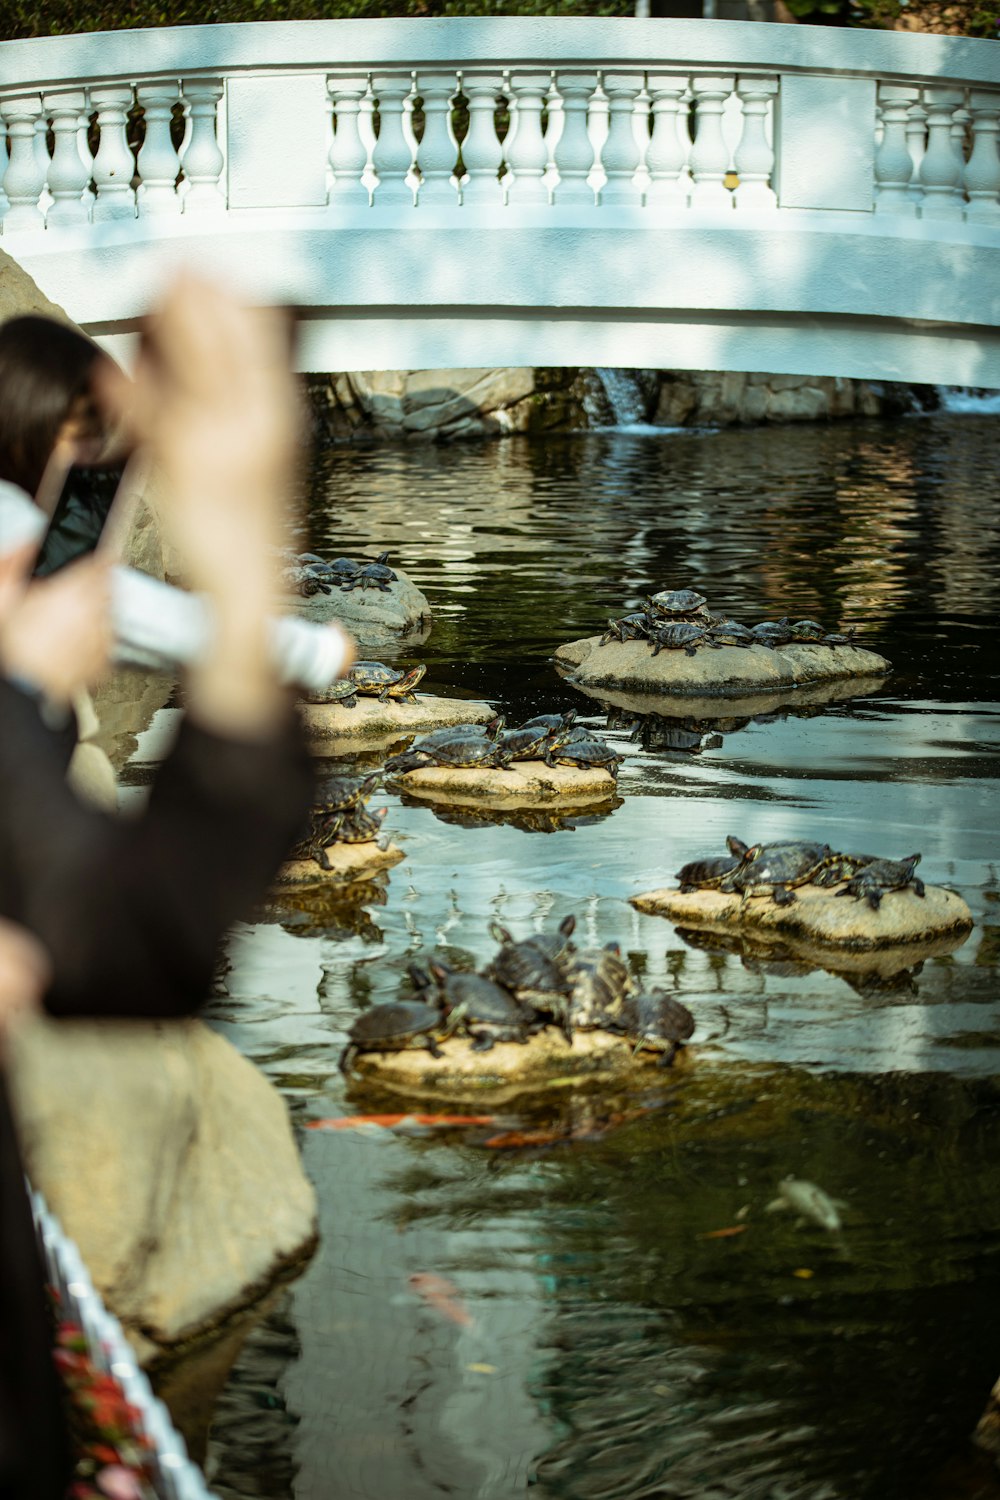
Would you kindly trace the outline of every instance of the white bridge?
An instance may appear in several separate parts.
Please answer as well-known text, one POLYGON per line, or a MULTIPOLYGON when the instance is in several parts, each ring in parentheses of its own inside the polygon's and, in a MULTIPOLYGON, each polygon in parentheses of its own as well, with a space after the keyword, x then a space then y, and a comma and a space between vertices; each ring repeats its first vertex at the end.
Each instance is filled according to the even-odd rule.
POLYGON ((0 112, 7 127, 9 161, 0 156, 0 243, 77 322, 122 354, 163 276, 181 260, 215 268, 251 295, 295 303, 302 311, 301 367, 316 370, 568 365, 755 370, 1000 387, 1000 48, 993 42, 899 33, 714 21, 538 19, 258 23, 83 35, 0 43, 0 112))

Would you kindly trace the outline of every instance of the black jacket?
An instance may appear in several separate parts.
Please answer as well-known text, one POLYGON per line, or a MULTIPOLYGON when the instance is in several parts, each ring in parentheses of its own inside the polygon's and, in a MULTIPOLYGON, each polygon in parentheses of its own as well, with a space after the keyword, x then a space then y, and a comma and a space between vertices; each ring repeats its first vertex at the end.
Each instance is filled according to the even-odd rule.
MULTIPOLYGON (((112 819, 82 806, 65 785, 63 757, 30 700, 0 680, 0 912, 37 934, 52 958, 54 977, 45 1005, 56 1016, 181 1017, 196 1011, 208 989, 220 940, 228 926, 262 895, 304 820, 313 782, 308 759, 292 724, 266 742, 240 743, 219 738, 187 721, 153 788, 147 808, 138 820, 112 819)), ((10 1109, 0 1073, 0 1500, 61 1500, 65 1492, 67 1453, 57 1386, 53 1379, 41 1278, 10 1109)))

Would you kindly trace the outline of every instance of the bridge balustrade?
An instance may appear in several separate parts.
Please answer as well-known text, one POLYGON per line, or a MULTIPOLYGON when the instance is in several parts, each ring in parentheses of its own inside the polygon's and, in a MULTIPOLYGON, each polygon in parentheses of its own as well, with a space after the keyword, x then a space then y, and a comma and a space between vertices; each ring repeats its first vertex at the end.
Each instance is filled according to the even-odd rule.
MULTIPOLYGON (((0 138, 0 225, 6 234, 109 221, 288 207, 327 208, 334 219, 356 209, 486 208, 514 223, 529 208, 594 209, 594 223, 612 223, 622 209, 642 209, 658 219, 697 212, 746 214, 807 208, 982 222, 1000 222, 1000 87, 986 79, 894 73, 833 67, 813 39, 814 67, 779 62, 788 28, 756 26, 770 35, 772 67, 754 68, 730 45, 721 68, 705 56, 665 55, 678 23, 595 22, 594 39, 618 44, 583 60, 535 45, 528 61, 478 56, 470 23, 390 23, 421 44, 412 24, 438 31, 434 59, 403 66, 374 54, 340 68, 340 35, 363 23, 298 23, 327 44, 309 65, 268 52, 259 26, 199 28, 196 46, 171 31, 178 60, 216 50, 218 65, 172 76, 114 66, 120 36, 100 37, 107 66, 86 78, 44 78, 0 91, 5 138, 0 138), (258 65, 224 66, 232 32, 256 32, 258 65), (635 46, 621 46, 629 28, 655 38, 657 57, 633 66, 635 46)), ((498 23, 518 50, 535 37, 579 40, 580 22, 519 29, 516 22, 498 23)), ((0 54, 33 47, 38 57, 57 62, 80 37, 0 45, 0 54)), ((860 57, 871 34, 850 33, 854 53, 860 57)), ((731 35, 749 30, 742 23, 710 23, 731 35)), ((270 28, 279 44, 294 26, 270 28)), ((363 27, 380 40, 379 22, 363 27)))

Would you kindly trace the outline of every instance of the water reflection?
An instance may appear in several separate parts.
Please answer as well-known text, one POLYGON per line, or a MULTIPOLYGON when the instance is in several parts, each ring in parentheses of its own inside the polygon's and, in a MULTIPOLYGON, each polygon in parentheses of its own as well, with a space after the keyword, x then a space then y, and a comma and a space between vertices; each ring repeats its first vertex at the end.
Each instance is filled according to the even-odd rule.
MULTIPOLYGON (((506 821, 459 825, 390 792, 387 825, 406 852, 376 900, 267 912, 235 933, 213 1018, 280 1086, 299 1120, 345 1112, 337 1055, 358 1008, 400 993, 409 961, 436 952, 475 967, 489 958, 491 917, 521 934, 576 914, 581 944, 618 940, 635 974, 681 998, 698 1020, 690 1055, 627 1101, 578 1098, 514 1109, 498 1130, 566 1129, 547 1149, 497 1151, 475 1135, 411 1140, 392 1133, 304 1132, 304 1156, 321 1201, 323 1243, 289 1298, 277 1395, 295 1418, 289 1465, 273 1476, 272 1500, 419 1500, 442 1493, 511 1500, 530 1484, 552 1500, 664 1496, 940 1500, 1000 1493, 990 1474, 966 1471, 965 1446, 1000 1367, 1000 1343, 987 1312, 1000 1292, 1000 1015, 996 809, 1000 717, 997 656, 987 648, 1000 602, 1000 423, 972 418, 647 439, 615 435, 459 449, 339 450, 326 456, 313 501, 314 541, 334 553, 389 548, 433 601, 427 688, 490 696, 514 719, 583 702, 549 665, 556 644, 592 632, 651 587, 696 586, 740 618, 811 617, 858 631, 895 664, 888 686, 790 714, 782 704, 691 713, 724 743, 696 756, 630 740, 631 724, 593 705, 591 720, 624 756, 614 814, 537 836, 506 821), (815 966, 801 951, 719 951, 626 903, 729 835, 811 839, 887 853, 920 848, 927 880, 952 885, 970 902, 978 927, 960 948, 903 956, 898 967, 815 966), (784 1174, 806 1177, 845 1203, 843 1243, 764 1208, 784 1174), (440 1305, 416 1294, 412 1278, 435 1274, 453 1289, 440 1305), (636 1105, 649 1113, 596 1129, 636 1105)), ((212 1474, 224 1494, 258 1493, 229 1445, 212 1474)), ((238 1379, 255 1379, 252 1343, 238 1379)))

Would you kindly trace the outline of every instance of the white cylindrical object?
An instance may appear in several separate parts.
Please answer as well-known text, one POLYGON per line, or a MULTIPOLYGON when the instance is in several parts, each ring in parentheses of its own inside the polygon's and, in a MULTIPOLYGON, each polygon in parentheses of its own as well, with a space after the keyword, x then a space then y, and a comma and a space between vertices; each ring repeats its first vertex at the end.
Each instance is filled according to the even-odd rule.
MULTIPOLYGON (((209 648, 213 628, 210 602, 202 596, 185 592, 135 570, 119 566, 113 569, 112 594, 112 622, 115 639, 115 657, 119 664, 167 670, 188 666, 199 659, 209 648)), ((282 681, 314 692, 329 687, 340 674, 345 658, 345 638, 339 631, 291 615, 271 621, 271 650, 273 663, 282 681)))

